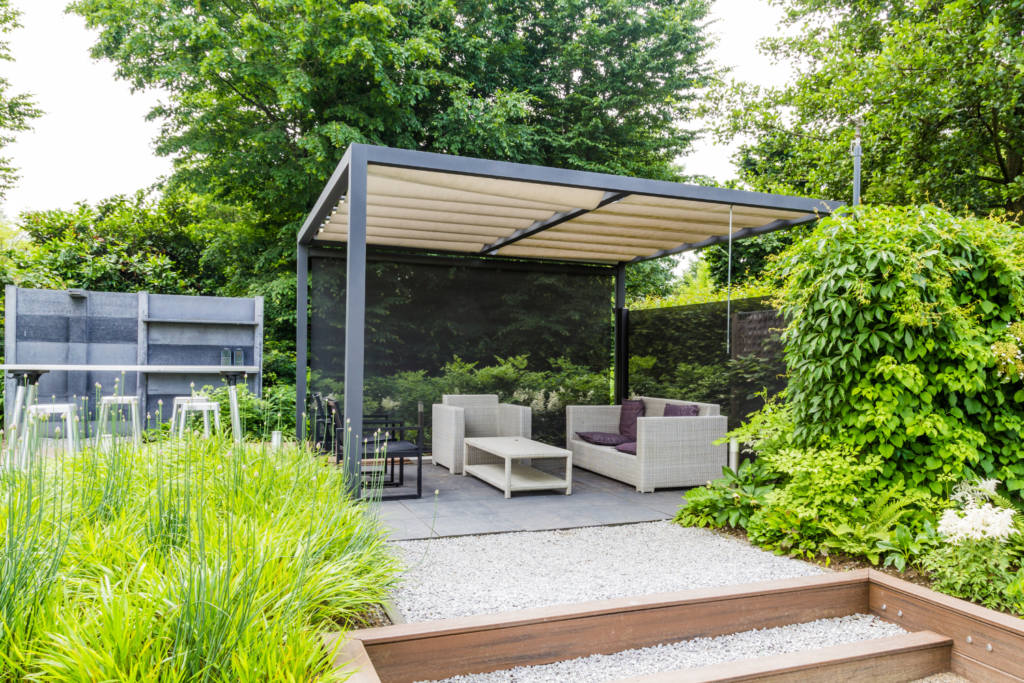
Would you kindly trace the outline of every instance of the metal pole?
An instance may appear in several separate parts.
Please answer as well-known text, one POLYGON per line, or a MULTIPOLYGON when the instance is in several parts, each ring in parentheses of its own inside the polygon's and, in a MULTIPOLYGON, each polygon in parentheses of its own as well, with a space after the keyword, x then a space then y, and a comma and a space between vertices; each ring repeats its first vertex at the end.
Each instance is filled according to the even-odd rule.
POLYGON ((308 279, 309 251, 308 246, 299 244, 297 252, 297 325, 296 348, 296 436, 300 446, 304 438, 307 386, 307 379, 308 291, 308 279))
POLYGON ((614 375, 613 400, 615 405, 621 405, 628 392, 628 388, 625 384, 625 377, 627 360, 625 354, 626 334, 624 314, 625 304, 626 272, 626 262, 618 262, 616 271, 614 319, 615 324, 614 337, 614 375))
POLYGON ((731 284, 732 262, 732 243, 733 221, 733 206, 730 204, 729 221, 728 258, 727 271, 727 332, 726 349, 727 355, 731 355, 731 284))
POLYGON ((364 366, 366 255, 367 174, 366 148, 362 146, 352 147, 351 163, 349 167, 347 201, 349 205, 348 222, 345 347, 344 406, 345 425, 347 433, 342 435, 347 441, 346 468, 353 497, 359 498, 361 491, 361 464, 363 445, 362 421, 364 366))
POLYGON ((859 118, 854 119, 855 127, 855 137, 852 146, 852 153, 854 166, 853 189, 853 206, 857 206, 860 204, 861 186, 861 160, 862 156, 861 137, 861 128, 863 121, 859 118))

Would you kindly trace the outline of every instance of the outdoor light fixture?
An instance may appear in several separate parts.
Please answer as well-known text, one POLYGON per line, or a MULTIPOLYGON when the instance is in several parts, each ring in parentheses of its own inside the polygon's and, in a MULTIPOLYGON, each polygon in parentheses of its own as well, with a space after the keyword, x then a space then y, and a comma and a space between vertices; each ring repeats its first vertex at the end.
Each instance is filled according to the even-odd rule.
POLYGON ((221 352, 221 366, 231 366, 231 350, 228 348, 223 348, 221 352))

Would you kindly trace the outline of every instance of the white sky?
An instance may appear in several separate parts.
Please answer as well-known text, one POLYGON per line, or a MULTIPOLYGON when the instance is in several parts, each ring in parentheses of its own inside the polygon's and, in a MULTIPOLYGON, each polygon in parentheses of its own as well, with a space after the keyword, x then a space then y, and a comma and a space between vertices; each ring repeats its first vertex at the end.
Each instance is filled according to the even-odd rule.
MULTIPOLYGON (((10 80, 13 93, 30 92, 45 115, 33 122, 34 131, 19 134, 15 143, 0 153, 11 158, 22 176, 17 187, 9 193, 2 210, 12 219, 25 209, 71 209, 76 201, 95 201, 119 193, 130 193, 147 186, 172 170, 169 159, 154 156, 151 143, 158 131, 158 123, 145 121, 146 112, 160 99, 157 92, 131 94, 128 84, 115 80, 112 64, 92 61, 87 52, 94 39, 79 17, 62 12, 69 0, 16 0, 24 27, 8 36, 15 63, 0 62, 0 72, 10 80)), ((770 66, 756 53, 755 42, 774 31, 781 12, 763 0, 717 0, 714 13, 720 21, 712 26, 721 39, 713 56, 719 63, 736 67, 732 77, 765 85, 777 85, 786 81, 788 71, 770 66)), ((732 149, 702 141, 685 161, 687 172, 708 175, 722 181, 734 176, 730 160, 732 149)))

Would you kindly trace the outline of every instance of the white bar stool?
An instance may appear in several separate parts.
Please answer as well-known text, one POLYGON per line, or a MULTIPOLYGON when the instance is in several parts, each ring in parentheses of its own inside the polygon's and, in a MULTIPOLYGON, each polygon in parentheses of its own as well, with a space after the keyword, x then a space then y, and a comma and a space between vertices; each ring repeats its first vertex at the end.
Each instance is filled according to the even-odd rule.
POLYGON ((26 468, 38 450, 40 438, 40 432, 45 424, 48 417, 55 414, 61 416, 63 423, 63 435, 66 440, 69 452, 76 453, 79 447, 79 438, 77 432, 77 410, 75 404, 37 404, 26 407, 26 421, 24 435, 21 441, 21 456, 19 465, 26 468))
MULTIPOLYGON (((201 412, 203 416, 205 438, 210 438, 210 416, 212 412, 216 431, 220 432, 220 408, 219 403, 203 398, 183 397, 187 400, 175 405, 175 413, 178 417, 177 424, 172 421, 172 431, 177 428, 179 438, 183 438, 188 415, 189 412, 201 412)), ((175 402, 179 401, 176 397, 175 402)))
POLYGON ((112 406, 119 405, 128 405, 130 409, 133 437, 136 446, 141 446, 142 438, 142 427, 139 408, 139 399, 135 396, 103 396, 101 398, 96 435, 97 444, 99 444, 102 436, 107 434, 108 423, 112 406))

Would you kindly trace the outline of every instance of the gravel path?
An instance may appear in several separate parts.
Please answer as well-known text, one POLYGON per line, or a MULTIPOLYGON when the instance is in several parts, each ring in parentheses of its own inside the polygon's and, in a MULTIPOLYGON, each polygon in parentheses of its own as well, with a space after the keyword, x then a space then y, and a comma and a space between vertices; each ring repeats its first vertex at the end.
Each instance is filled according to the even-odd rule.
POLYGON ((529 532, 457 537, 395 543, 410 568, 404 584, 395 593, 394 602, 408 621, 417 622, 538 607, 822 574, 822 569, 802 561, 781 557, 704 529, 686 528, 667 522, 540 532, 529 532))
POLYGON ((575 683, 596 683, 726 662, 821 648, 898 635, 906 632, 899 627, 865 614, 761 630, 755 630, 713 638, 700 638, 669 645, 625 651, 610 655, 598 655, 544 665, 448 678, 444 683, 549 683, 567 681, 575 683))

